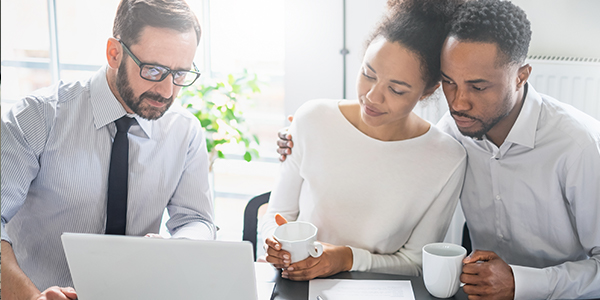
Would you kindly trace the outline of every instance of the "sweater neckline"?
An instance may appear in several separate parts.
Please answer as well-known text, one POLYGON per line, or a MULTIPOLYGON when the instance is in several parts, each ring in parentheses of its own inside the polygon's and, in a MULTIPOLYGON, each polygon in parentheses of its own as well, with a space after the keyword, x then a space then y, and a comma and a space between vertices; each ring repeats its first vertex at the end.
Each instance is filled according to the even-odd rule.
POLYGON ((344 126, 350 126, 350 131, 354 134, 362 137, 365 139, 384 144, 396 144, 407 143, 418 142, 427 138, 432 134, 432 129, 434 126, 432 123, 426 120, 430 125, 429 129, 423 134, 419 136, 407 139, 402 140, 390 141, 383 141, 372 137, 364 133, 354 126, 342 113, 339 105, 341 101, 349 101, 347 100, 339 100, 335 101, 332 101, 335 106, 335 111, 337 116, 343 120, 344 126))

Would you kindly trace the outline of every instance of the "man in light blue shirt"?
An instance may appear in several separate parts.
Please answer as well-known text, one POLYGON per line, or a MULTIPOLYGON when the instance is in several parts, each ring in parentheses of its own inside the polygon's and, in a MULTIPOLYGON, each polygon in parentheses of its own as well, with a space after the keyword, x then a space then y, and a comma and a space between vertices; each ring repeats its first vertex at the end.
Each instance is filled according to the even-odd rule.
POLYGON ((473 249, 478 249, 465 259, 461 281, 467 284, 462 288, 470 297, 484 299, 581 299, 600 298, 600 122, 570 106, 544 95, 538 94, 527 81, 532 69, 525 61, 531 35, 529 23, 524 12, 508 1, 490 0, 468 1, 459 10, 442 51, 443 90, 448 102, 450 112, 437 124, 462 143, 468 153, 468 165, 461 197, 461 203, 470 232, 473 249))
POLYGON ((208 182, 208 162, 204 135, 198 120, 183 108, 171 105, 182 86, 192 84, 199 76, 193 60, 200 37, 199 22, 184 1, 165 1, 161 0, 139 1, 123 0, 118 8, 113 34, 107 44, 107 65, 88 80, 55 85, 28 96, 2 116, 1 154, 2 158, 2 297, 8 299, 14 297, 60 299, 73 299, 77 296, 71 287, 72 282, 60 240, 62 232, 105 233, 108 177, 112 143, 116 130, 114 121, 126 115, 136 119, 128 133, 129 156, 126 234, 138 236, 158 232, 164 209, 168 209, 170 217, 167 226, 173 236, 197 239, 215 239, 216 231, 213 221, 213 209, 208 182))

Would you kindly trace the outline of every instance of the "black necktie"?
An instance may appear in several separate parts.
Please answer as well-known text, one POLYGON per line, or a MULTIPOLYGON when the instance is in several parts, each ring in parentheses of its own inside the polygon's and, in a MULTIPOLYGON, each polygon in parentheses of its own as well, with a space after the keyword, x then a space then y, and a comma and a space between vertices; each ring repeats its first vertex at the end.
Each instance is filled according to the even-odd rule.
POLYGON ((109 170, 107 211, 106 228, 105 234, 112 234, 125 235, 127 211, 128 170, 128 153, 129 148, 127 135, 130 127, 135 119, 125 116, 115 121, 117 132, 113 141, 110 166, 109 170))

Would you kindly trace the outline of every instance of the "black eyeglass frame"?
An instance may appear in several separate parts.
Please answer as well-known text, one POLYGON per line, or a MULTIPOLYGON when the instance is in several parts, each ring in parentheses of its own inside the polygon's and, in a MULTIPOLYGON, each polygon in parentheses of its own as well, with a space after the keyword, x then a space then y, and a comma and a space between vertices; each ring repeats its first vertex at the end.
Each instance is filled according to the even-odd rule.
POLYGON ((191 85, 198 79, 201 74, 195 63, 192 63, 195 71, 189 70, 173 70, 168 67, 161 65, 157 64, 145 63, 141 62, 131 51, 127 45, 121 40, 117 39, 127 53, 138 66, 140 69, 140 77, 146 80, 153 82, 160 82, 164 80, 171 73, 173 80, 173 84, 177 86, 186 87, 191 85), (159 79, 150 79, 143 76, 142 73, 144 69, 144 66, 153 66, 162 68, 166 70, 166 72, 163 72, 159 79), (197 75, 189 84, 179 84, 175 82, 175 75, 179 72, 185 72, 197 75))

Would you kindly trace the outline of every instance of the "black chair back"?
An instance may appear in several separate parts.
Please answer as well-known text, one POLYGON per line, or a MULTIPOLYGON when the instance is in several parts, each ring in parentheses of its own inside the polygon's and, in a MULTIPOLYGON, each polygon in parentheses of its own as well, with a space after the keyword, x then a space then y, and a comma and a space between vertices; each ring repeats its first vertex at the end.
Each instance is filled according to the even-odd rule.
POLYGON ((258 221, 257 217, 259 208, 264 204, 269 203, 270 192, 267 192, 260 195, 256 196, 249 201, 244 211, 243 234, 243 240, 252 242, 253 249, 254 259, 256 262, 257 254, 257 229, 258 221))

